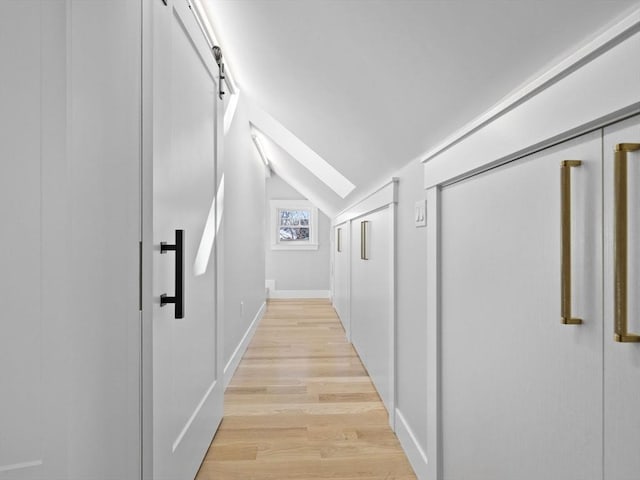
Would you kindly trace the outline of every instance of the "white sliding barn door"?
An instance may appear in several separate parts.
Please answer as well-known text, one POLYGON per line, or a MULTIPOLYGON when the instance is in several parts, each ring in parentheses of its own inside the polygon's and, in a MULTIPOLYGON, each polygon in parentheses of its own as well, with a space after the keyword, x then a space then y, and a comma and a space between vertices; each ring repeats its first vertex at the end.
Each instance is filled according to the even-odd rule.
POLYGON ((140 387, 139 242, 140 6, 138 2, 66 0, 0 0, 0 63, 3 69, 0 84, 0 231, 0 463, 0 480, 90 480, 139 478, 140 466, 140 387))
POLYGON ((152 461, 145 460, 145 477, 156 479, 192 479, 197 471, 222 417, 223 385, 221 354, 222 345, 216 312, 216 255, 213 238, 217 221, 214 201, 216 189, 216 132, 219 128, 217 85, 218 70, 211 52, 200 30, 186 0, 169 0, 167 7, 160 1, 153 2, 153 156, 152 160, 153 194, 153 243, 152 262, 153 274, 152 357, 149 372, 153 371, 152 384, 152 452, 145 449, 145 455, 152 455, 152 461), (180 298, 180 282, 183 286, 183 316, 177 303, 160 306, 161 294, 180 298), (177 230, 184 233, 183 248, 161 253, 161 243, 176 244, 177 230))
POLYGON ((65 8, 64 1, 42 8, 42 2, 4 1, 0 2, 0 63, 4 65, 0 90, 0 156, 2 170, 0 177, 0 218, 2 237, 0 252, 0 414, 0 479, 66 478, 66 445, 58 439, 66 436, 67 413, 66 408, 70 377, 68 370, 68 344, 67 293, 69 249, 66 245, 69 227, 67 162, 65 156, 65 118, 66 98, 64 93, 57 99, 55 89, 44 87, 43 78, 51 85, 65 85, 65 8), (43 49, 53 62, 41 63, 43 49))
POLYGON ((617 189, 614 184, 614 148, 619 144, 636 143, 627 154, 627 223, 628 227, 627 240, 627 304, 628 332, 640 336, 640 245, 640 118, 636 117, 605 129, 603 150, 605 171, 604 181, 605 203, 605 324, 604 328, 605 376, 604 382, 605 458, 605 480, 633 480, 639 477, 640 467, 640 343, 621 343, 614 341, 615 307, 614 292, 618 287, 614 277, 615 261, 615 213, 614 200, 617 189))
POLYGON ((602 173, 600 132, 596 132, 441 189, 441 387, 443 479, 450 480, 538 480, 543 479, 594 480, 602 478, 602 291, 602 173), (560 163, 565 160, 582 160, 582 166, 571 167, 572 316, 584 319, 581 325, 561 324, 561 242, 560 163))

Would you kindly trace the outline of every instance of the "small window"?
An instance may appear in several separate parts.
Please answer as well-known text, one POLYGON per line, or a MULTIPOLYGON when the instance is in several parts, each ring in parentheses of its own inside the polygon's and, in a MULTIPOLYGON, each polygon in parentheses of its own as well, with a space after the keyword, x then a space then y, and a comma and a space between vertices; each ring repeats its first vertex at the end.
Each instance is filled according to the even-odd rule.
POLYGON ((308 209, 278 209, 279 225, 279 242, 298 241, 308 241, 310 237, 310 223, 311 211, 308 209))
POLYGON ((317 234, 317 209, 311 205, 308 201, 296 200, 271 200, 271 224, 273 236, 272 239, 272 249, 318 249, 317 234))

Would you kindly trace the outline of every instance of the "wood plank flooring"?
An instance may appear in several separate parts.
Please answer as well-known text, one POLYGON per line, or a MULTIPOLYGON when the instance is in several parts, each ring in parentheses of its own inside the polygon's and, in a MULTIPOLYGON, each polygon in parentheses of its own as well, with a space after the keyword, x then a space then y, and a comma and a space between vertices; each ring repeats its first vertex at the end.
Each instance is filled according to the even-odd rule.
POLYGON ((341 324, 329 302, 325 300, 271 300, 259 327, 225 394, 225 416, 195 480, 285 480, 326 479, 407 480, 416 478, 395 435, 388 425, 387 413, 357 354, 347 341, 341 324))

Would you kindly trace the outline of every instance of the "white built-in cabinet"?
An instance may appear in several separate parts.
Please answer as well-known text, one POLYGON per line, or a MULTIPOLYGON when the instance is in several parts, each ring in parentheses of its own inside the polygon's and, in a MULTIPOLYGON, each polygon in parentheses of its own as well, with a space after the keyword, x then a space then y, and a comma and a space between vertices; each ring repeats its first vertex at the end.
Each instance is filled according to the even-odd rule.
POLYGON ((604 402, 604 480, 624 480, 636 478, 640 469, 640 416, 637 409, 640 404, 640 343, 636 343, 640 338, 640 323, 640 116, 612 125, 604 129, 603 141, 604 238, 604 359, 603 398, 604 402), (622 175, 616 180, 616 162, 627 169, 627 199, 622 194, 622 175), (629 338, 616 338, 624 329, 623 316, 627 318, 626 330, 629 338), (620 241, 626 237, 627 259, 622 255, 620 241), (622 144, 626 144, 621 150, 635 149, 624 154, 613 152, 622 144), (627 210, 627 221, 623 220, 625 205, 627 210), (621 312, 625 304, 627 311, 626 315, 621 312), (627 234, 623 233, 625 222, 627 234), (626 301, 621 297, 626 292, 626 301), (627 279, 624 283, 625 269, 627 279), (635 342, 626 343, 628 339, 635 342))
POLYGON ((640 236, 640 119, 636 117, 592 132, 502 166, 443 187, 440 192, 440 392, 442 432, 442 479, 451 480, 470 478, 481 480, 532 480, 541 478, 571 480, 633 480, 640 468, 640 344, 615 341, 613 332, 621 329, 621 317, 614 321, 615 311, 628 307, 628 332, 640 333, 640 253, 637 240, 640 236), (618 159, 628 170, 628 181, 615 181, 616 149, 630 150, 626 159, 618 159), (628 258, 615 258, 621 254, 621 239, 628 241, 628 258), (628 211, 628 234, 622 225, 623 204, 628 211), (628 292, 628 301, 616 303, 615 296, 628 292), (619 197, 623 184, 628 184, 628 199, 619 197))
POLYGON ((397 196, 397 179, 393 180, 367 198, 343 212, 334 220, 333 251, 333 304, 345 328, 347 335, 361 359, 389 414, 390 424, 394 426, 395 410, 395 222, 397 196))
POLYGON ((425 163, 425 187, 427 191, 427 364, 428 477, 435 480, 531 480, 535 479, 590 480, 635 480, 640 470, 640 342, 640 248, 640 64, 630 61, 640 53, 639 10, 493 110, 489 115, 434 150, 425 163))
POLYGON ((391 212, 386 208, 356 218, 351 221, 351 253, 350 326, 351 340, 390 415, 393 411, 393 365, 390 360, 394 354, 392 344, 394 323, 393 318, 393 275, 392 231, 391 212))
POLYGON ((441 189, 441 345, 443 452, 443 479, 540 479, 594 480, 601 477, 602 427, 603 410, 602 399, 602 181, 601 134, 596 132, 441 189), (560 193, 561 161, 577 159, 583 164, 571 168, 572 194, 572 314, 583 319, 582 325, 561 324, 561 198, 560 193))

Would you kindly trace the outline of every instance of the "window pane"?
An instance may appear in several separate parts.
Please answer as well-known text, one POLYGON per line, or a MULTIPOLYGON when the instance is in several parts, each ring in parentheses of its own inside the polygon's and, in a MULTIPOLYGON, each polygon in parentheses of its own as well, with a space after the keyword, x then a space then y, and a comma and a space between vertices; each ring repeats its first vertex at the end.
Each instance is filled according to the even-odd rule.
POLYGON ((294 210, 285 209, 281 209, 277 211, 280 218, 279 233, 280 241, 284 241, 309 240, 309 223, 311 216, 311 211, 309 210, 298 209, 294 210))
POLYGON ((307 227, 297 228, 299 227, 280 227, 279 232, 279 237, 280 241, 292 241, 309 240, 309 228, 307 227))

